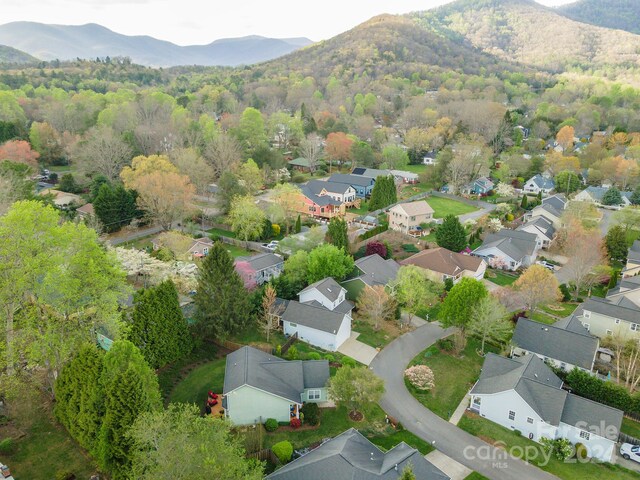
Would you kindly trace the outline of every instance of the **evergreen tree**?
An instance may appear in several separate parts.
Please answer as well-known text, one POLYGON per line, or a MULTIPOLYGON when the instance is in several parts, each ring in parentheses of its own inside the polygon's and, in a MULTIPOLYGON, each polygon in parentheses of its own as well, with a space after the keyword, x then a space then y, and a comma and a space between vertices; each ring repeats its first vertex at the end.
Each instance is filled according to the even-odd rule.
POLYGON ((197 307, 196 318, 199 329, 207 337, 223 337, 233 332, 239 331, 250 323, 251 317, 249 310, 248 298, 243 281, 235 269, 232 257, 228 253, 221 242, 216 242, 205 259, 200 270, 197 293, 194 298, 197 307))
POLYGON ((393 176, 380 176, 376 179, 369 203, 369 210, 372 211, 387 207, 389 205, 397 202, 397 195, 394 178, 393 176))
POLYGON ((542 200, 542 191, 539 191, 537 197, 539 204, 542 200))
POLYGON ((521 204, 522 205, 520 205, 522 209, 526 210, 528 206, 528 196, 525 194, 522 199, 521 204))
POLYGON ((435 232, 436 240, 438 246, 445 248, 454 252, 461 252, 467 245, 466 233, 464 228, 461 224, 456 216, 452 215, 447 215, 444 219, 442 224, 437 227, 435 232))
POLYGON ((337 247, 343 249, 345 252, 349 253, 349 246, 348 231, 347 224, 345 220, 340 218, 334 217, 330 222, 328 226, 327 236, 326 240, 337 247))
POLYGON ((136 196, 134 192, 127 190, 121 185, 114 187, 106 183, 101 185, 95 198, 93 204, 96 215, 102 224, 105 231, 110 232, 117 231, 122 227, 129 224, 133 218, 137 217, 138 213, 136 205, 136 196))
POLYGON ((301 231, 301 217, 302 216, 298 215, 295 226, 295 233, 300 233, 301 231))
POLYGON ((616 225, 611 227, 605 237, 605 245, 610 259, 626 263, 628 252, 628 248, 625 229, 621 225, 616 225))
POLYGON ((178 293, 172 280, 167 280, 157 286, 137 292, 134 298, 134 308, 131 317, 131 325, 128 337, 141 351, 149 365, 155 369, 182 358, 190 352, 192 345, 187 323, 180 308, 178 293))
POLYGON ((632 205, 640 205, 640 186, 637 186, 630 198, 630 201, 632 205))
POLYGON ((261 237, 262 240, 267 240, 271 238, 273 234, 273 229, 272 222, 267 218, 265 218, 263 223, 263 227, 261 237))
POLYGON ((622 197, 620 191, 614 187, 610 187, 605 193, 602 198, 602 205, 620 205, 622 202, 622 197))
POLYGON ((62 370, 56 381, 55 387, 56 401, 54 412, 55 416, 81 446, 90 452, 94 452, 103 413, 103 390, 99 381, 103 366, 104 352, 92 344, 88 344, 79 349, 76 355, 62 370))
POLYGON ((104 414, 98 440, 98 459, 101 467, 111 472, 114 479, 129 478, 130 460, 132 444, 128 432, 140 413, 158 410, 162 407, 157 376, 146 362, 140 351, 128 340, 115 341, 110 350, 104 357, 104 365, 100 380, 101 385, 104 390, 104 414))
POLYGON ((81 190, 72 174, 68 173, 62 176, 58 185, 58 189, 64 192, 73 193, 77 193, 81 190))

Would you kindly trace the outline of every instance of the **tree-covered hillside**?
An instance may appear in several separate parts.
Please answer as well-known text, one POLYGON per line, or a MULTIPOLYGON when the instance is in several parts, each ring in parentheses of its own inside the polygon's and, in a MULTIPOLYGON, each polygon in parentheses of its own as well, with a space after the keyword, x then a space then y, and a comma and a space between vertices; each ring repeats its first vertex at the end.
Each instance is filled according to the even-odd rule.
POLYGON ((619 29, 638 34, 640 34, 640 3, 636 0, 579 0, 579 1, 558 7, 558 11, 569 18, 582 22, 603 27, 619 29))
POLYGON ((35 63, 39 60, 30 55, 15 48, 4 45, 0 45, 0 63, 24 64, 31 63, 35 63))

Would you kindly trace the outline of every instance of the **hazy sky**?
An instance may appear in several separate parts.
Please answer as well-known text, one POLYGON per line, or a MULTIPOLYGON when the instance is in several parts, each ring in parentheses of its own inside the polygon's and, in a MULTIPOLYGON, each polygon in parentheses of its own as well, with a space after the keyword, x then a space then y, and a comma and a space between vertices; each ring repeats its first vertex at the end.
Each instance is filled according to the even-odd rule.
MULTIPOLYGON (((431 8, 449 2, 447 0, 271 0, 37 0, 0 0, 0 24, 22 20, 46 23, 69 24, 99 23, 119 33, 130 35, 148 35, 183 45, 208 43, 218 38, 235 37, 254 34, 272 37, 308 37, 315 41, 325 39, 347 30, 377 14, 386 13, 403 13, 431 8)), ((551 6, 569 3, 574 0, 537 0, 543 4, 551 6)))

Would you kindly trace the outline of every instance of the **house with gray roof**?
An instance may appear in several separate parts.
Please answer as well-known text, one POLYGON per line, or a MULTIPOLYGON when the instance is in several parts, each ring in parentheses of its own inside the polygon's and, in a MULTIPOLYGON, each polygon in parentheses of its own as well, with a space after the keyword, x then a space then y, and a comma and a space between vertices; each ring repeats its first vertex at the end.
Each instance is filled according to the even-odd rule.
POLYGON ((308 286, 298 293, 299 301, 292 300, 287 303, 283 312, 280 316, 284 334, 288 336, 297 334, 299 340, 329 351, 335 351, 350 337, 352 320, 351 314, 354 304, 346 298, 346 289, 340 286, 333 278, 329 277, 308 286))
POLYGON ((562 388, 564 382, 536 355, 528 355, 517 358, 508 358, 490 353, 486 356, 479 379, 470 391, 471 399, 470 409, 480 415, 508 429, 518 431, 524 436, 537 442, 544 438, 565 438, 573 444, 581 443, 585 446, 590 457, 603 461, 611 461, 618 437, 623 416, 622 411, 572 394, 562 388))
MULTIPOLYGON (((591 297, 578 307, 572 316, 579 320, 590 333, 602 339, 613 335, 631 338, 640 338, 640 306, 634 300, 634 295, 612 294, 606 298, 591 297)), ((638 294, 638 289, 631 293, 638 294)))
POLYGON ((266 480, 326 480, 327 478, 340 479, 375 480, 398 480, 406 466, 410 466, 416 478, 422 480, 446 480, 450 478, 426 459, 420 452, 403 442, 384 452, 355 429, 352 428, 325 442, 318 447, 267 476, 266 480))
POLYGON ((318 403, 327 401, 327 390, 326 385, 329 378, 329 365, 327 360, 309 361, 287 361, 249 346, 245 346, 227 355, 226 360, 223 394, 223 406, 226 418, 236 425, 250 425, 264 422, 269 418, 274 418, 280 422, 288 422, 293 418, 299 418, 300 409, 304 402, 318 403))
POLYGON ((279 255, 272 253, 261 253, 256 255, 247 257, 237 257, 235 263, 242 262, 247 262, 251 270, 250 275, 257 285, 262 285, 279 276, 284 271, 284 259, 279 255))
POLYGON ((349 185, 354 188, 357 197, 362 199, 367 198, 370 196, 375 184, 375 179, 370 177, 360 175, 348 174, 342 174, 338 173, 330 176, 327 181, 349 185))
POLYGON ((553 225, 554 229, 558 230, 562 225, 562 215, 568 203, 565 197, 561 194, 557 194, 543 199, 541 204, 536 207, 525 215, 525 221, 527 222, 535 220, 542 217, 548 221, 553 225))
POLYGON ((534 263, 539 249, 538 238, 535 234, 524 231, 516 231, 507 229, 503 229, 498 232, 487 235, 482 244, 471 253, 474 255, 483 258, 490 267, 513 271, 515 271, 521 267, 528 267, 534 263))
POLYGON ((300 186, 300 200, 294 207, 299 213, 316 217, 328 219, 338 216, 344 216, 347 207, 353 205, 356 199, 356 190, 349 184, 317 180, 312 180, 300 186))
POLYGON ((531 220, 516 228, 517 231, 522 231, 534 234, 536 235, 538 242, 538 248, 548 248, 556 237, 556 230, 551 221, 542 215, 531 220))
MULTIPOLYGON (((602 199, 604 195, 609 189, 604 187, 588 186, 586 189, 577 194, 574 198, 575 201, 584 201, 591 202, 599 206, 602 206, 602 199)), ((620 194, 621 194, 622 202, 618 207, 623 207, 631 205, 630 199, 632 194, 632 192, 621 191, 620 194)))
POLYGON ((627 258, 627 262, 625 267, 622 271, 623 277, 631 277, 640 274, 640 240, 636 240, 629 249, 627 258))
POLYGON ((531 178, 527 181, 523 187, 523 191, 526 193, 538 195, 541 191, 545 195, 549 194, 555 187, 555 183, 552 178, 545 177, 540 174, 536 174, 531 178))
POLYGON ((591 334, 578 320, 572 319, 566 322, 562 320, 552 325, 541 323, 521 316, 517 322, 512 339, 511 356, 518 357, 529 355, 536 355, 548 364, 565 371, 571 371, 574 367, 592 373, 599 346, 599 339, 591 334))
POLYGON ((373 254, 359 259, 355 261, 355 275, 340 283, 347 291, 347 298, 355 301, 361 292, 367 287, 380 286, 385 286, 394 281, 400 266, 394 259, 383 259, 379 254, 373 254))

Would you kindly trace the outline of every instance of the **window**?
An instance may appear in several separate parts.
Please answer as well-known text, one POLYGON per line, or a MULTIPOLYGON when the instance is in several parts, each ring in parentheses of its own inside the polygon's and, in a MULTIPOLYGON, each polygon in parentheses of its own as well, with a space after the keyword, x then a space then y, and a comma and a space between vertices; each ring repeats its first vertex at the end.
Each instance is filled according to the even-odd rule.
POLYGON ((309 390, 307 396, 308 400, 319 400, 321 397, 321 390, 309 390))
POLYGON ((473 404, 476 406, 480 406, 481 404, 481 397, 474 397, 473 400, 473 404))
POLYGON ((509 411, 508 416, 509 420, 515 420, 515 415, 516 415, 514 411, 509 411))
POLYGON ((580 438, 587 440, 591 439, 590 438, 590 433, 585 431, 580 431, 580 435, 579 433, 580 438))
POLYGON ((586 328, 589 332, 590 330, 590 324, 586 323, 583 323, 584 328, 586 328))
POLYGON ((290 326, 295 328, 296 326, 297 328, 297 324, 293 323, 290 323, 290 326))
POLYGON ((561 362, 561 366, 560 366, 563 371, 565 371, 567 366, 568 365, 564 362, 561 362))
POLYGON ((527 423, 532 424, 534 423, 534 419, 530 417, 527 418, 527 423))
POLYGON ((635 323, 631 323, 630 326, 630 330, 632 331, 636 331, 640 330, 640 324, 635 323))
POLYGON ((612 330, 607 329, 606 332, 607 335, 610 336, 612 335, 612 330))
POLYGON ((620 324, 620 319, 615 319, 615 323, 616 325, 620 324))
POLYGON ((590 313, 592 312, 588 311, 584 311, 583 314, 584 318, 590 318, 590 313))

